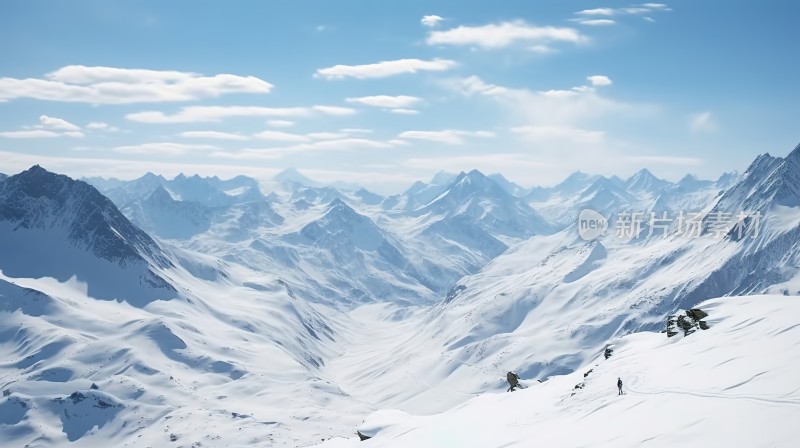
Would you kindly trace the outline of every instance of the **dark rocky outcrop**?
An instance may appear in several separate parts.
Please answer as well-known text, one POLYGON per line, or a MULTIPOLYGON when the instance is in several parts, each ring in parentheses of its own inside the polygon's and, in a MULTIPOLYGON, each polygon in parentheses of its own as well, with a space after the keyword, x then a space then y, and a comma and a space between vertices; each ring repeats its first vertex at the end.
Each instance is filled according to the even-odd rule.
POLYGON ((700 309, 692 309, 668 316, 666 326, 666 332, 668 337, 673 337, 683 330, 684 336, 688 336, 698 330, 706 330, 710 327, 703 319, 708 316, 708 313, 700 309))
POLYGON ((357 431, 357 434, 360 440, 360 441, 364 441, 369 439, 372 437, 366 436, 359 431, 357 431))

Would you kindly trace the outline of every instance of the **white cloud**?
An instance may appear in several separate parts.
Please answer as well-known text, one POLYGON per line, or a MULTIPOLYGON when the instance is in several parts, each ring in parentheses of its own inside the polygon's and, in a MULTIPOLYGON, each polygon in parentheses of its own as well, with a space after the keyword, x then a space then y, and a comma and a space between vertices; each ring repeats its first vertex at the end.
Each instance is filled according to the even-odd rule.
POLYGON ((120 132, 120 129, 114 126, 109 125, 108 123, 102 122, 91 122, 85 126, 88 130, 99 131, 111 133, 116 132, 120 132))
POLYGON ((444 71, 452 68, 457 65, 455 61, 443 59, 424 60, 416 59, 399 59, 401 60, 382 61, 377 63, 361 65, 337 65, 330 67, 317 70, 315 77, 320 77, 328 79, 341 79, 349 77, 358 79, 379 78, 425 71, 444 71))
POLYGON ((647 16, 643 18, 645 19, 644 20, 648 22, 650 22, 652 23, 656 21, 654 18, 647 16))
POLYGON ((350 108, 337 106, 333 106, 315 105, 317 106, 312 106, 312 110, 321 113, 325 115, 338 116, 347 116, 355 114, 357 110, 350 108))
POLYGON ((473 76, 465 79, 451 80, 446 86, 468 96, 480 95, 488 98, 507 108, 509 113, 524 124, 542 126, 546 125, 569 126, 579 128, 594 127, 591 122, 606 119, 612 116, 641 117, 651 113, 653 108, 647 105, 637 105, 621 102, 597 93, 596 89, 590 86, 580 86, 567 90, 555 89, 538 91, 525 89, 513 89, 487 83, 477 77, 473 76))
MULTIPOLYGON (((637 15, 653 13, 663 11, 671 11, 667 4, 660 3, 643 3, 645 4, 633 5, 629 7, 615 8, 604 8, 588 9, 576 12, 575 14, 578 15, 592 17, 609 17, 623 15, 637 15)), ((580 23, 589 24, 582 20, 578 20, 580 23)), ((598 25, 602 23, 594 23, 598 25)))
POLYGON ((168 142, 156 142, 152 143, 147 143, 131 145, 118 146, 112 149, 115 152, 127 154, 165 155, 171 156, 182 155, 190 152, 199 151, 208 151, 218 149, 217 147, 209 145, 187 144, 168 142))
POLYGON ((85 137, 85 134, 83 132, 79 131, 67 131, 62 134, 69 137, 77 138, 81 138, 85 137))
POLYGON ((542 44, 555 41, 577 43, 584 41, 585 37, 577 30, 565 27, 541 26, 530 25, 523 21, 514 21, 480 26, 461 26, 448 30, 431 32, 426 40, 429 45, 452 45, 475 46, 487 49, 503 48, 519 42, 524 42, 530 44, 542 44))
POLYGON ((344 139, 350 136, 346 133, 342 132, 313 132, 305 135, 308 137, 315 140, 329 140, 344 139))
POLYGON ((444 20, 445 19, 437 15, 424 15, 420 21, 421 24, 427 27, 431 27, 432 28, 437 26, 440 22, 444 20))
POLYGON ((543 44, 537 44, 531 46, 527 48, 530 52, 540 54, 548 54, 555 53, 557 50, 547 45, 543 44))
POLYGON ((226 132, 214 131, 185 131, 187 132, 182 132, 178 135, 185 138, 208 139, 231 140, 248 140, 249 137, 239 134, 226 132))
POLYGON ((0 137, 18 139, 48 138, 54 138, 62 136, 61 133, 45 130, 38 129, 36 130, 10 131, 0 132, 0 137))
POLYGON ((593 86, 608 86, 612 84, 612 80, 608 76, 602 75, 595 75, 589 76, 585 79, 588 79, 593 86))
POLYGON ((265 94, 270 92, 273 86, 269 83, 256 77, 225 74, 208 76, 187 72, 113 68, 109 67, 89 67, 78 65, 64 67, 46 75, 45 79, 33 78, 20 79, 4 77, 0 79, 0 101, 21 98, 30 98, 48 101, 79 102, 98 104, 124 104, 148 102, 165 102, 184 101, 216 97, 230 93, 244 93, 265 94))
POLYGON ((546 125, 542 126, 532 125, 513 127, 510 131, 522 135, 528 139, 536 141, 569 140, 578 143, 597 143, 602 141, 605 137, 605 133, 601 131, 591 131, 568 126, 546 125))
POLYGON ((320 151, 348 151, 368 149, 385 149, 399 146, 399 144, 389 141, 382 141, 359 138, 344 138, 342 139, 321 140, 306 142, 290 146, 278 147, 254 148, 246 148, 240 151, 234 152, 216 152, 211 154, 211 156, 221 158, 247 160, 274 159, 297 153, 320 151))
POLYGON ((67 121, 63 119, 54 117, 50 117, 46 115, 40 115, 39 120, 40 124, 44 127, 49 128, 70 131, 76 131, 80 130, 80 127, 67 121))
POLYGON ((611 8, 597 8, 593 9, 588 9, 576 12, 576 14, 582 15, 599 16, 612 16, 616 14, 616 10, 611 8))
POLYGON ((376 107, 391 108, 406 108, 419 102, 422 99, 417 97, 404 95, 395 96, 383 95, 376 95, 374 96, 369 96, 354 98, 347 98, 346 102, 357 103, 376 107))
POLYGON ((318 113, 324 115, 350 115, 355 113, 354 109, 332 106, 293 107, 279 108, 253 106, 188 106, 180 109, 179 113, 168 115, 160 111, 146 111, 133 113, 126 115, 127 120, 146 123, 183 123, 216 122, 226 118, 239 117, 306 117, 318 113))
POLYGON ((582 25, 593 26, 604 26, 613 25, 616 23, 615 20, 607 19, 582 19, 576 21, 582 25))
POLYGON ((308 136, 297 134, 278 131, 272 131, 268 130, 254 134, 254 138, 261 140, 277 141, 282 142, 306 142, 312 140, 308 136))
POLYGON ((717 130, 718 126, 712 115, 711 111, 704 111, 690 116, 690 127, 692 131, 697 132, 712 132, 717 130))
POLYGON ((370 129, 358 128, 344 128, 340 130, 340 131, 344 133, 353 134, 364 134, 373 133, 374 131, 370 129))
POLYGON ((390 112, 395 114, 408 115, 415 115, 420 114, 418 110, 403 108, 397 108, 395 109, 391 109, 390 112))
POLYGON ((495 136, 492 132, 484 131, 443 130, 437 131, 419 131, 414 130, 402 132, 398 136, 398 138, 405 139, 409 139, 424 140, 451 145, 457 145, 465 143, 464 137, 477 137, 486 138, 495 136))
POLYGON ((269 120, 266 122, 268 126, 275 127, 291 127, 295 125, 295 121, 283 120, 269 120))

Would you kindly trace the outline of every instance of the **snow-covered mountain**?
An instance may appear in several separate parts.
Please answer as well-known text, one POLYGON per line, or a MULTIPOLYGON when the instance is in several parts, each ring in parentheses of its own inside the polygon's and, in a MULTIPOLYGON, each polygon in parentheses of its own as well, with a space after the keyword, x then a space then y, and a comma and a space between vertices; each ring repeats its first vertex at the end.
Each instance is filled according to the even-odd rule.
POLYGON ((10 177, 0 184, 0 255, 0 268, 6 276, 33 278, 51 277, 63 282, 71 279, 84 285, 90 295, 101 298, 125 300, 138 304, 159 298, 172 298, 176 292, 160 271, 172 267, 172 262, 152 238, 130 223, 113 203, 88 184, 49 172, 37 165, 28 170, 10 177))
MULTIPOLYGON (((2 181, 0 194, 0 317, 0 390, 0 443, 4 446, 64 446, 160 445, 180 439, 189 444, 214 444, 223 432, 215 429, 234 424, 243 429, 240 440, 260 440, 275 447, 310 443, 307 434, 292 436, 293 428, 305 416, 283 412, 290 397, 299 409, 317 407, 318 399, 346 407, 354 406, 353 400, 319 376, 325 361, 337 353, 335 322, 347 320, 334 310, 314 307, 281 277, 255 272, 214 258, 156 242, 126 219, 113 203, 88 184, 35 167, 2 181)), ((330 415, 311 426, 329 429, 330 415)))
POLYGON ((630 192, 635 194, 640 193, 653 195, 657 195, 663 191, 670 183, 655 176, 647 169, 642 169, 626 180, 624 186, 630 192))
POLYGON ((384 409, 367 416, 349 438, 335 438, 315 446, 320 448, 403 447, 436 448, 446 446, 474 448, 527 447, 534 445, 554 446, 631 447, 720 446, 773 447, 793 446, 800 436, 800 429, 794 423, 800 416, 800 398, 794 373, 800 359, 797 322, 792 318, 800 311, 800 296, 751 296, 714 299, 699 306, 709 314, 710 329, 684 337, 667 338, 663 333, 641 333, 612 340, 614 353, 608 360, 599 355, 572 374, 554 377, 540 384, 534 377, 522 376, 523 390, 505 394, 502 384, 495 384, 491 392, 468 398, 466 402, 441 413, 418 415, 395 409, 384 409), (624 395, 619 395, 616 385, 622 379, 624 395), (356 432, 369 438, 368 443, 359 441, 356 432))
POLYGON ((208 207, 218 207, 261 200, 265 199, 256 180, 245 176, 239 176, 225 181, 217 177, 204 178, 197 175, 189 176, 181 174, 170 180, 158 175, 148 173, 140 178, 130 181, 123 181, 109 182, 94 177, 86 180, 96 187, 121 208, 132 202, 145 199, 159 188, 165 189, 173 199, 182 201, 195 202, 208 207))
POLYGON ((320 185, 296 170, 298 169, 290 168, 282 171, 274 176, 273 176, 272 180, 285 186, 292 187, 297 186, 316 187, 320 185))
MULTIPOLYGON (((391 197, 294 182, 262 184, 243 176, 229 180, 183 176, 170 180, 152 174, 130 182, 104 184, 119 208, 89 185, 35 167, 0 182, 0 360, 0 445, 117 446, 308 446, 334 436, 353 436, 362 419, 377 409, 397 408, 371 417, 375 446, 427 446, 417 437, 452 436, 456 428, 486 420, 491 438, 470 433, 458 446, 526 446, 536 428, 551 427, 576 445, 635 446, 653 440, 666 443, 698 436, 690 423, 727 403, 735 416, 753 412, 769 414, 769 422, 794 421, 796 400, 790 374, 799 361, 790 357, 782 369, 763 347, 789 353, 797 341, 793 323, 778 317, 794 315, 800 286, 800 146, 786 158, 760 156, 744 173, 706 182, 690 176, 671 184, 643 170, 627 180, 577 173, 555 187, 519 192, 500 178, 475 171, 441 176, 391 197), (714 297, 724 297, 698 306, 709 310, 711 329, 683 338, 631 333, 664 330, 667 315, 714 297), (685 416, 671 426, 657 425, 621 438, 609 427, 600 441, 589 435, 601 420, 625 418, 638 428, 661 412, 685 416), (606 232, 586 241, 578 233, 577 214, 588 207, 609 219, 606 232), (503 379, 507 370, 517 371, 531 390, 505 395, 503 379), (616 404, 614 377, 624 376, 634 403, 616 404), (499 418, 501 406, 531 410, 522 421, 499 418), (706 401, 699 405, 688 379, 697 376, 706 401), (630 212, 639 212, 641 233, 626 228, 630 212), (615 354, 607 361, 597 359, 609 343, 615 354), (731 299, 726 296, 764 293, 772 296, 731 299), (713 375, 721 379, 719 390, 704 382, 713 375), (757 359, 743 368, 736 359, 757 359)), ((779 446, 798 434, 767 426, 773 436, 764 446, 779 446)), ((341 439, 323 446, 350 446, 355 442, 341 439)))
POLYGON ((798 148, 785 159, 762 156, 755 161, 738 183, 706 204, 700 216, 706 227, 695 232, 687 222, 678 229, 678 215, 666 231, 645 226, 639 238, 624 238, 613 224, 604 236, 592 241, 579 239, 574 225, 551 236, 535 236, 499 255, 478 273, 460 280, 443 303, 437 317, 432 318, 430 337, 439 339, 447 349, 449 366, 454 370, 464 369, 464 359, 472 359, 469 369, 475 390, 481 388, 483 372, 511 357, 524 366, 523 374, 533 377, 543 377, 574 369, 593 357, 612 337, 634 331, 654 329, 662 325, 663 317, 675 308, 688 308, 710 297, 768 292, 800 294, 800 219, 796 188, 800 174, 795 164, 800 152, 798 148), (741 230, 735 227, 738 210, 750 214, 741 223, 741 230), (712 222, 721 210, 727 213, 728 222, 712 222), (762 213, 759 221, 752 213, 762 213))

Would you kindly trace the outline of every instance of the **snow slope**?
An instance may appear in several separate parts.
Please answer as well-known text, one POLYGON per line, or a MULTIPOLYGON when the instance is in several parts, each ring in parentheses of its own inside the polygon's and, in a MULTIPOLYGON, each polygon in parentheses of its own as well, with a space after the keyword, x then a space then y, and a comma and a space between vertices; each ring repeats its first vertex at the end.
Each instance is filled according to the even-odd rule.
POLYGON ((53 278, 13 278, 0 274, 0 389, 11 395, 0 399, 0 446, 166 446, 174 437, 179 446, 248 446, 257 442, 264 446, 291 447, 306 445, 332 434, 340 434, 373 408, 356 400, 321 375, 321 367, 340 350, 335 340, 341 339, 329 325, 346 326, 347 318, 330 309, 317 309, 298 296, 281 279, 230 266, 217 279, 207 274, 219 269, 195 257, 194 274, 206 273, 208 280, 199 279, 180 267, 168 271, 171 278, 188 295, 169 301, 155 301, 136 307, 124 302, 102 301, 87 295, 85 286, 73 280, 62 283, 53 278))
MULTIPOLYGON (((625 402, 652 413, 653 390, 692 401, 684 370, 696 365, 699 388, 712 399, 733 399, 730 394, 796 403, 796 390, 772 389, 787 383, 772 360, 731 352, 707 365, 688 358, 725 342, 748 347, 730 334, 748 335, 764 350, 779 336, 777 347, 790 353, 797 330, 781 320, 771 329, 752 305, 709 306, 743 325, 714 327, 684 340, 663 341, 663 335, 621 335, 662 328, 666 314, 712 297, 759 293, 800 294, 799 148, 785 159, 761 156, 741 178, 707 182, 689 178, 674 186, 643 172, 628 182, 578 174, 557 188, 530 192, 549 207, 544 214, 479 172, 461 173, 385 200, 366 191, 349 192, 288 182, 292 189, 263 196, 251 180, 185 177, 170 182, 152 175, 114 191, 127 201, 124 212, 166 239, 151 239, 88 185, 32 169, 23 189, 17 175, 0 182, 0 248, 0 388, 9 394, 0 401, 0 446, 65 446, 307 446, 333 436, 351 436, 362 418, 377 409, 395 408, 424 417, 398 417, 398 411, 374 416, 373 430, 393 422, 397 436, 362 444, 393 443, 414 447, 414 435, 454 436, 456 427, 477 428, 477 418, 493 422, 492 442, 466 431, 468 439, 512 446, 539 440, 528 422, 545 422, 563 433, 583 424, 624 417, 611 399, 616 375, 623 375, 633 397, 648 397, 648 401, 625 402), (575 211, 588 204, 616 213, 616 207, 699 207, 706 215, 703 238, 688 239, 675 235, 621 239, 608 234, 593 241, 580 240, 574 227, 575 211), (732 213, 744 207, 763 214, 763 227, 757 236, 741 238, 730 232, 711 239, 710 213, 732 213), (517 394, 502 394, 506 370, 516 370, 535 387, 517 394), (500 405, 519 408, 507 439, 500 405), (595 360, 607 343, 615 344, 616 357, 602 363, 595 360), (771 366, 766 374, 739 365, 750 358, 771 366), (554 230, 541 216, 565 218, 554 230), (150 288, 148 275, 162 280, 166 288, 150 288), (572 396, 573 388, 592 367, 584 387, 572 396), (726 381, 721 390, 709 383, 718 373, 726 381), (666 366, 663 376, 651 371, 666 366)), ((661 429, 655 441, 671 441, 700 417, 690 412, 661 429)), ((794 303, 767 296, 762 314, 797 315, 794 303)), ((636 432, 597 442, 633 446, 651 436, 636 432)), ((779 404, 764 412, 774 421, 797 416, 779 404)), ((687 400, 688 407, 723 413, 728 409, 687 400)), ((595 446, 595 440, 568 433, 573 446, 595 446)), ((658 401, 668 414, 678 413, 676 401, 658 401)), ((796 358, 783 356, 790 369, 798 365, 796 358)), ((645 426, 632 418, 626 425, 645 426)))
POLYGON ((800 296, 750 296, 717 298, 703 303, 699 307, 708 312, 711 329, 668 339, 664 333, 639 333, 613 340, 614 354, 608 361, 598 357, 572 374, 554 377, 543 383, 521 379, 528 388, 507 394, 499 379, 494 391, 477 396, 448 411, 432 415, 416 416, 399 411, 383 410, 369 416, 359 429, 375 437, 363 443, 354 437, 333 439, 316 446, 320 448, 376 447, 461 448, 503 448, 541 446, 578 447, 647 447, 714 446, 781 447, 795 446, 800 437, 800 389, 797 384, 797 367, 800 363, 800 326, 794 318, 800 314, 800 296), (623 379, 625 395, 619 397, 615 386, 618 376, 623 379))

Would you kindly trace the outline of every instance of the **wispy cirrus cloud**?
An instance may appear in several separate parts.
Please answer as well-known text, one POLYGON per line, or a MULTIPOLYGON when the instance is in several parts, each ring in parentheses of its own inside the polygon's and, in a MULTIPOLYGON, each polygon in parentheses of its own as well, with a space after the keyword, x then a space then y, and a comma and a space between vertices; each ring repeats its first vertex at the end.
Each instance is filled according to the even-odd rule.
POLYGON ((339 140, 348 138, 351 136, 345 132, 313 132, 305 135, 314 140, 339 140))
POLYGON ((414 109, 402 108, 395 108, 388 111, 391 113, 403 115, 415 115, 419 114, 419 111, 414 109))
POLYGON ((530 125, 565 126, 581 128, 583 124, 594 119, 604 118, 614 114, 637 111, 643 112, 646 107, 639 107, 616 100, 598 93, 596 88, 612 84, 611 79, 603 75, 595 75, 587 78, 592 85, 584 85, 566 89, 535 90, 510 88, 487 83, 480 78, 475 76, 451 81, 445 85, 467 96, 482 96, 497 102, 510 110, 514 116, 530 125))
POLYGON ((323 151, 323 152, 336 151, 350 151, 370 149, 386 149, 401 146, 401 142, 376 140, 361 138, 349 137, 347 138, 310 140, 302 143, 287 146, 254 148, 247 148, 237 151, 230 152, 226 151, 218 151, 211 154, 212 157, 227 159, 244 160, 277 159, 289 155, 306 152, 323 151))
POLYGON ((280 142, 307 142, 311 140, 311 138, 305 135, 286 132, 279 131, 267 130, 254 134, 254 138, 261 140, 275 141, 280 142))
POLYGON ((351 98, 347 98, 346 101, 352 103, 356 103, 375 107, 379 107, 392 109, 399 108, 407 108, 421 101, 421 98, 405 95, 392 96, 388 95, 373 95, 375 96, 370 96, 351 98))
POLYGON ((190 106, 181 108, 179 112, 170 115, 160 111, 146 111, 133 113, 126 115, 127 119, 135 122, 159 124, 182 123, 217 122, 227 118, 242 117, 286 117, 297 118, 311 116, 317 114, 321 115, 338 116, 352 115, 356 113, 355 109, 336 106, 329 106, 317 105, 308 107, 272 107, 250 106, 190 106))
POLYGON ((32 130, 8 131, 0 132, 0 137, 6 138, 19 139, 51 138, 55 138, 63 136, 62 134, 57 132, 47 130, 39 129, 34 129, 32 130))
POLYGON ((460 26, 447 30, 429 32, 426 42, 431 45, 473 46, 488 49, 499 49, 522 43, 532 46, 541 46, 553 42, 581 43, 587 39, 579 31, 569 27, 539 26, 529 24, 520 20, 477 26, 460 26))
POLYGON ((651 22, 655 21, 649 14, 672 11, 667 4, 659 3, 644 3, 640 4, 636 4, 626 7, 613 8, 607 7, 588 9, 581 10, 575 13, 578 17, 570 20, 581 24, 592 26, 612 25, 617 22, 611 17, 638 15, 645 15, 644 20, 651 22))
POLYGON ((471 131, 447 129, 436 131, 423 131, 415 130, 405 131, 396 136, 400 139, 424 140, 451 145, 457 145, 465 143, 465 138, 475 137, 482 138, 487 138, 494 137, 494 133, 487 131, 471 131))
POLYGON ((305 134, 295 133, 273 130, 266 130, 251 134, 246 134, 226 132, 210 130, 188 131, 178 133, 178 137, 196 139, 225 140, 245 141, 258 140, 285 143, 303 143, 322 140, 342 140, 350 138, 352 134, 368 132, 366 130, 356 129, 343 129, 336 132, 325 131, 311 132, 305 134))
POLYGON ((574 20, 583 25, 594 26, 605 26, 612 25, 616 24, 616 21, 611 19, 587 19, 582 18, 580 19, 574 20))
POLYGON ((566 140, 578 143, 597 143, 603 141, 606 134, 602 131, 592 131, 569 126, 553 125, 528 125, 510 128, 510 130, 515 133, 523 136, 530 140, 539 142, 558 141, 562 141, 566 140))
POLYGON ((336 79, 353 78, 358 79, 381 78, 405 74, 410 74, 428 71, 437 72, 449 70, 457 65, 455 61, 444 59, 421 60, 419 59, 401 59, 397 60, 383 61, 377 63, 360 65, 337 65, 330 67, 319 69, 316 72, 315 77, 327 79, 336 79))
POLYGON ((711 111, 703 111, 689 116, 689 123, 690 129, 694 132, 713 132, 717 130, 718 126, 713 116, 711 111))
POLYGON ((295 121, 285 120, 269 120, 265 123, 271 127, 276 127, 280 128, 291 127, 295 125, 295 121))
POLYGON ((200 151, 211 151, 219 149, 218 147, 211 145, 191 144, 187 144, 171 142, 153 142, 131 145, 124 145, 115 147, 111 150, 118 153, 129 154, 151 155, 155 156, 160 155, 170 156, 183 155, 191 152, 200 151))
POLYGON ((208 76, 187 72, 71 65, 47 74, 42 78, 16 78, 4 77, 0 78, 0 102, 21 98, 29 98, 47 101, 91 103, 96 104, 124 104, 154 102, 175 102, 218 97, 225 94, 239 93, 265 94, 270 92, 273 86, 268 82, 252 76, 242 76, 227 74, 208 76))
POLYGON ((91 122, 86 125, 87 129, 95 131, 112 132, 118 132, 121 130, 114 126, 109 125, 108 123, 102 122, 91 122))
POLYGON ((234 133, 217 131, 186 131, 179 134, 177 134, 181 137, 187 138, 202 139, 232 140, 236 140, 240 141, 245 140, 249 140, 249 137, 244 135, 234 133))

